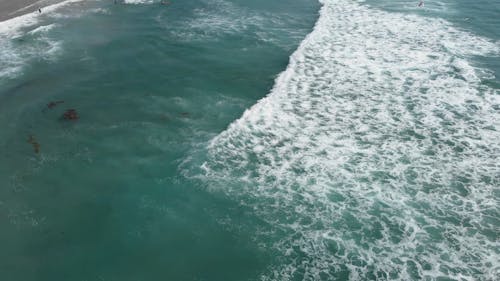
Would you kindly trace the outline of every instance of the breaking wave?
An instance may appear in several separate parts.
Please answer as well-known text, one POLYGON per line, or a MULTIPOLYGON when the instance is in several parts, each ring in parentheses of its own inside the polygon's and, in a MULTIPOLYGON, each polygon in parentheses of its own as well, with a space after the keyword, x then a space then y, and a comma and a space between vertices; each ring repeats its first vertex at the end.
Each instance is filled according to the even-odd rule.
POLYGON ((248 110, 225 131, 212 140, 208 148, 208 159, 202 166, 205 181, 215 190, 225 193, 253 211, 269 225, 259 232, 259 241, 271 241, 263 246, 280 252, 282 258, 262 276, 261 280, 365 280, 369 279, 412 280, 445 277, 461 280, 493 280, 499 278, 500 271, 498 235, 500 211, 499 120, 499 92, 483 83, 491 74, 474 66, 471 56, 498 56, 499 44, 458 29, 443 20, 381 11, 353 1, 341 0, 323 0, 320 17, 314 29, 292 56, 288 67, 278 78, 270 94, 248 110))
POLYGON ((18 75, 34 60, 49 60, 57 57, 61 50, 62 40, 56 40, 49 32, 59 25, 53 20, 62 17, 74 18, 85 13, 76 9, 71 12, 59 13, 61 8, 76 4, 83 0, 68 0, 45 7, 42 14, 36 13, 30 13, 1 22, 0 23, 0 66, 0 80, 12 78, 18 75))

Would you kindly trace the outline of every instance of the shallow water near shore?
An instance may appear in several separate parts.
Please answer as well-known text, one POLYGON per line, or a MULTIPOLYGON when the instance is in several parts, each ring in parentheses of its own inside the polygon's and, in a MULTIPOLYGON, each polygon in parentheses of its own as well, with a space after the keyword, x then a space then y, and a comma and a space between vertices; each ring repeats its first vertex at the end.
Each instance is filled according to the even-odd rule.
POLYGON ((427 2, 423 10, 410 1, 317 1, 302 0, 270 1, 187 0, 164 6, 154 1, 82 1, 64 5, 14 29, 0 29, 0 197, 0 276, 6 281, 59 280, 493 280, 499 278, 499 154, 499 23, 493 19, 499 4, 484 0, 472 5, 466 1, 427 2), (70 108, 78 111, 79 120, 64 120, 63 113, 70 108), (62 101, 49 109, 48 102, 62 101), (38 154, 33 143, 40 145, 38 154))

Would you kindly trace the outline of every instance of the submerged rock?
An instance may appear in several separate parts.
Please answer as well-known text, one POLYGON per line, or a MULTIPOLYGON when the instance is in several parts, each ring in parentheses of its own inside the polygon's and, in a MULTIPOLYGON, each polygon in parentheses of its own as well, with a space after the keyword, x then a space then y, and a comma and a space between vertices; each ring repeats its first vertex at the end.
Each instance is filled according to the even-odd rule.
POLYGON ((78 120, 79 118, 77 111, 74 109, 68 109, 63 115, 63 119, 66 120, 78 120))
POLYGON ((34 151, 37 155, 40 151, 40 144, 38 143, 33 135, 30 135, 28 140, 27 142, 31 144, 32 144, 32 145, 34 149, 34 151))

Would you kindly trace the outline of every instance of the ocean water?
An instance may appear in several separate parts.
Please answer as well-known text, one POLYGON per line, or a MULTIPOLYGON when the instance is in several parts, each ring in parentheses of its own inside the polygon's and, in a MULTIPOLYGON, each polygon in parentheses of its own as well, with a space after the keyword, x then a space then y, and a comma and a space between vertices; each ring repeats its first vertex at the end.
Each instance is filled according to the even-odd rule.
POLYGON ((45 9, 41 15, 27 15, 0 24, 0 279, 7 281, 63 280, 67 281, 248 280, 499 280, 500 274, 500 2, 488 0, 468 1, 425 1, 424 7, 417 7, 418 1, 285 0, 281 1, 201 0, 172 1, 168 6, 146 0, 72 1, 45 9), (71 121, 61 118, 66 109, 76 109, 80 119, 71 121))

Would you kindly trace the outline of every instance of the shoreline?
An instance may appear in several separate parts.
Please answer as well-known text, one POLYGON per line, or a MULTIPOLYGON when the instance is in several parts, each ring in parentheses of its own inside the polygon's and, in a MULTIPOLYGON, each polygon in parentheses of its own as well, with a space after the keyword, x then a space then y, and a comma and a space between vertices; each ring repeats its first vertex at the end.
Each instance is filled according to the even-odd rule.
POLYGON ((4 22, 11 19, 27 14, 37 12, 38 9, 41 8, 43 14, 43 8, 51 5, 59 3, 65 0, 0 0, 0 23, 4 22))

